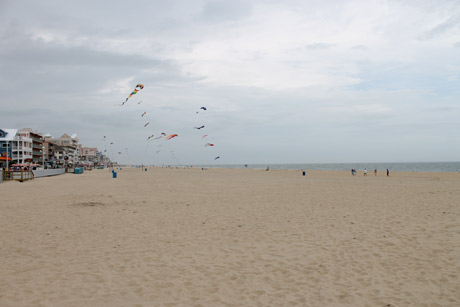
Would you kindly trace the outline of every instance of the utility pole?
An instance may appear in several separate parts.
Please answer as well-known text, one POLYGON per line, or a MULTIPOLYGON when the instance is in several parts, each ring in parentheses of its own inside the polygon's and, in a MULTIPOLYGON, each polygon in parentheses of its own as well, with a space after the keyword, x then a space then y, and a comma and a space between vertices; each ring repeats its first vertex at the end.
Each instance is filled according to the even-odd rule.
POLYGON ((45 162, 44 157, 45 147, 46 146, 42 145, 42 163, 43 169, 45 169, 45 165, 44 162, 45 164, 44 160, 45 162))
POLYGON ((8 162, 9 154, 9 142, 7 139, 6 144, 7 142, 6 151, 6 169, 8 172, 9 168, 9 164, 8 162))

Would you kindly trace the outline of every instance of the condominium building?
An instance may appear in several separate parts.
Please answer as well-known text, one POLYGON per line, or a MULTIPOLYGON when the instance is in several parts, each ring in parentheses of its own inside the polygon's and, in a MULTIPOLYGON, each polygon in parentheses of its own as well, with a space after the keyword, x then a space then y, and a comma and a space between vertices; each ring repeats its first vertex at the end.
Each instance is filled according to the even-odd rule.
POLYGON ((43 137, 41 133, 35 132, 29 128, 25 128, 18 131, 15 137, 13 145, 13 159, 18 163, 25 163, 29 162, 37 164, 44 164, 43 137))
POLYGON ((70 163, 75 164, 79 162, 79 155, 80 150, 79 149, 78 138, 76 134, 74 134, 71 136, 64 134, 59 138, 53 138, 47 134, 44 141, 54 143, 55 147, 53 154, 54 159, 59 163, 66 164, 70 163))
POLYGON ((7 163, 8 163, 12 162, 13 142, 14 139, 18 130, 19 129, 8 129, 0 128, 0 163, 2 167, 6 167, 7 163))

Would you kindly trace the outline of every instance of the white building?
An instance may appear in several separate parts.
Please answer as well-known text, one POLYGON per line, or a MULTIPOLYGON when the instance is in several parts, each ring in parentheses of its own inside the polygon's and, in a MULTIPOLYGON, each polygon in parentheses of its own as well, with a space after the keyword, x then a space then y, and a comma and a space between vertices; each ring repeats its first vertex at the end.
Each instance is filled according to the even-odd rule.
POLYGON ((33 162, 33 141, 29 131, 25 130, 19 130, 16 134, 13 141, 12 152, 12 160, 16 163, 22 164, 25 163, 29 163, 33 162))

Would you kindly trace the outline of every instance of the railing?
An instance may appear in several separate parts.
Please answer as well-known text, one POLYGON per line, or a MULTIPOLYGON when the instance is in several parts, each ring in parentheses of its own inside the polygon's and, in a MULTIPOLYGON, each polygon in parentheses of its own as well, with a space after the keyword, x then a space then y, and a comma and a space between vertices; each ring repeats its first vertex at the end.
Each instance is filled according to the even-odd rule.
POLYGON ((13 147, 12 151, 14 152, 16 151, 20 151, 31 152, 32 150, 32 148, 30 147, 13 147))
POLYGON ((4 171, 3 174, 3 180, 16 180, 22 182, 25 180, 30 180, 34 179, 34 175, 32 171, 4 171))

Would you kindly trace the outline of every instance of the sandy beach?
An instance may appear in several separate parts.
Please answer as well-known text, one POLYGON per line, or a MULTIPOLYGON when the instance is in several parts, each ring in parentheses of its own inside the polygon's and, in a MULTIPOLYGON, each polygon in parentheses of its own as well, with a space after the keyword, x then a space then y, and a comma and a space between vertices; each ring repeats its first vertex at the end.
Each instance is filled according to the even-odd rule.
POLYGON ((4 182, 0 184, 0 306, 460 306, 460 173, 404 173, 392 172, 389 178, 381 170, 376 178, 372 172, 366 178, 361 173, 354 177, 349 172, 333 171, 308 171, 305 177, 298 171, 234 169, 182 169, 150 168, 146 171, 124 168, 114 180, 109 169, 88 171, 80 175, 69 174, 23 182, 4 182))

